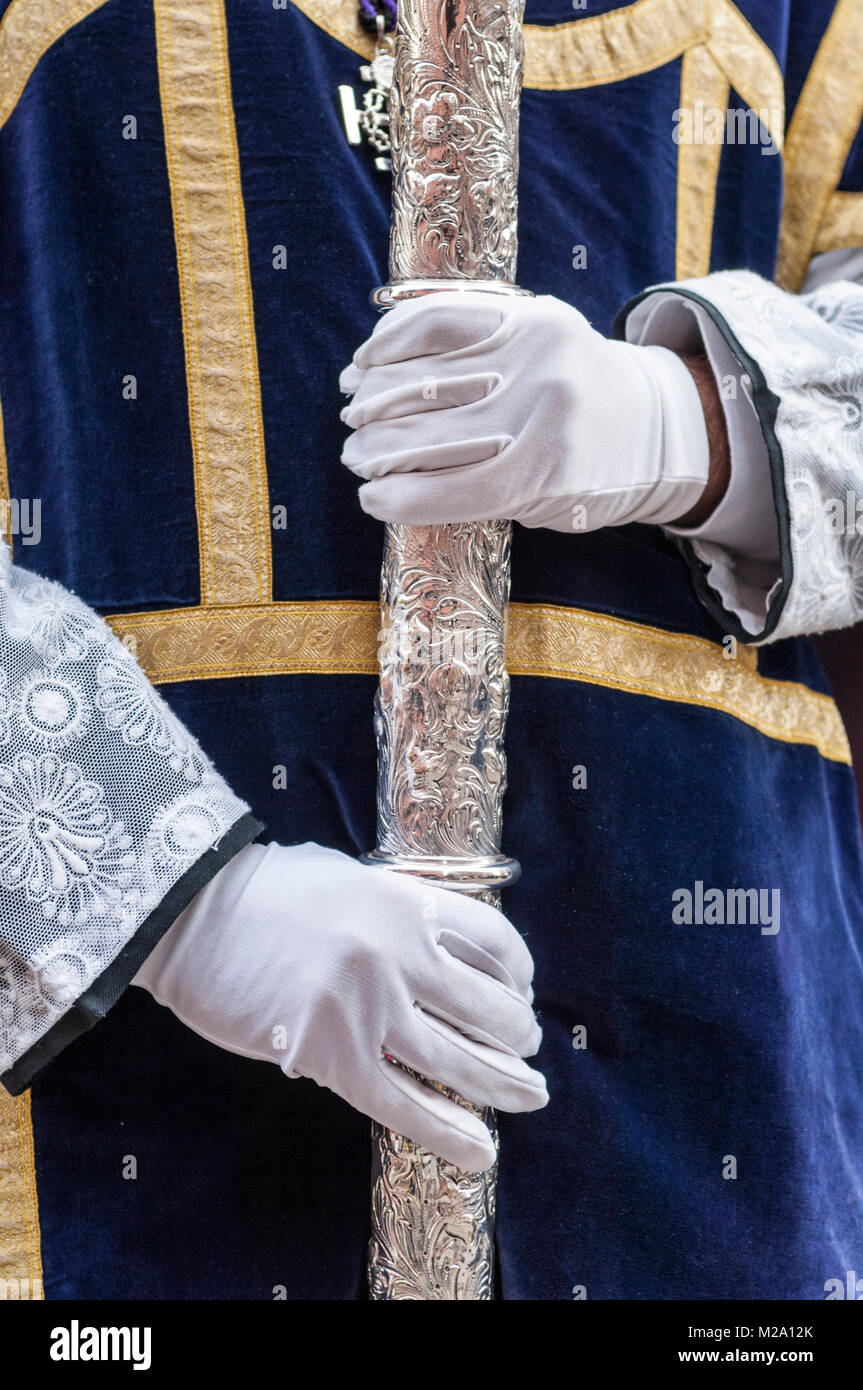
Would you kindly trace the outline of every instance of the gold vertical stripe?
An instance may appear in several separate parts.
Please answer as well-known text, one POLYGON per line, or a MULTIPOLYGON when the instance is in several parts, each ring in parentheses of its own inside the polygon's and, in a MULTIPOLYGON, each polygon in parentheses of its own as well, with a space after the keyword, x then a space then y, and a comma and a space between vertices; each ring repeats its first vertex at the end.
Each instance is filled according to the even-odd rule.
MULTIPOLYGON (((506 644, 506 662, 513 677, 538 676, 587 683, 659 699, 721 710, 778 741, 814 745, 827 760, 851 762, 847 737, 834 700, 798 683, 766 678, 759 674, 755 649, 739 645, 735 659, 726 659, 722 646, 706 640, 588 611, 558 605, 510 604, 506 644)), ((185 608, 113 616, 106 619, 120 640, 133 639, 136 659, 154 683, 239 677, 302 674, 377 674, 377 635, 380 624, 380 606, 372 601, 288 601, 255 607, 185 608)))
POLYGON ((818 232, 813 251, 818 252, 863 247, 863 193, 835 192, 828 201, 818 232))
POLYGON ((257 354, 245 220, 231 93, 224 0, 154 0, 160 88, 179 275, 200 554, 201 601, 206 604, 257 603, 270 598, 272 579, 270 523, 257 354))
POLYGON ((35 1175, 35 1159, 29 1094, 13 1098, 0 1086, 0 1298, 41 1300, 43 1296, 41 1248, 35 1175))
POLYGON ((750 109, 759 114, 778 149, 783 149, 785 104, 783 73, 775 56, 731 0, 710 0, 710 31, 708 46, 713 57, 723 70, 731 85, 750 109))
POLYGON ((849 150, 863 116, 863 0, 838 0, 789 124, 785 151, 785 191, 776 278, 780 285, 793 292, 801 290, 825 212, 841 177, 849 150))
POLYGON ((107 0, 43 0, 42 4, 30 0, 12 0, 0 22, 0 128, 4 124, 15 107, 30 76, 47 49, 75 25, 105 4, 107 0))
MULTIPOLYGON (((711 144, 694 137, 690 143, 681 139, 678 149, 675 274, 677 279, 703 276, 709 272, 717 184, 723 140, 711 144)), ((696 101, 707 119, 711 111, 726 113, 730 88, 729 80, 706 45, 700 44, 688 50, 683 57, 681 77, 680 108, 696 116, 696 101)))

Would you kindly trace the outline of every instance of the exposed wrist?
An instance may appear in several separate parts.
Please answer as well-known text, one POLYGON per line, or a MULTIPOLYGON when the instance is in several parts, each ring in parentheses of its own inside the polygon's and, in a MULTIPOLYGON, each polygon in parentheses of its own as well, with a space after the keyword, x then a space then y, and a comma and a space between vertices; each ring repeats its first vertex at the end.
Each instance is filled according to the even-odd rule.
POLYGON ((708 481, 696 504, 669 524, 674 526, 693 527, 703 524, 716 508, 727 491, 731 472, 731 457, 726 419, 713 370, 706 355, 680 352, 679 356, 693 377, 701 401, 707 434, 710 460, 708 481))

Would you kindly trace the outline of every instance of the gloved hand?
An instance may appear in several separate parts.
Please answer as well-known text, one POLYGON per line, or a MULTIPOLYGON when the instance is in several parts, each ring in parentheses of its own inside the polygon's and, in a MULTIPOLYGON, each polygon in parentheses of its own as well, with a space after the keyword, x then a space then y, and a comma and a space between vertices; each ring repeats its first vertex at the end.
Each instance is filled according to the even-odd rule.
POLYGON ((434 294, 402 304, 384 316, 341 376, 341 390, 354 396, 341 417, 355 432, 344 445, 343 462, 366 484, 359 489, 362 508, 379 519, 417 525, 505 518, 562 531, 589 530, 632 522, 670 523, 689 512, 704 491, 709 471, 708 439, 698 390, 683 361, 668 349, 606 340, 576 309, 552 297, 506 298, 470 291, 434 294))
POLYGON ((385 870, 365 867, 344 854, 312 844, 290 847, 250 844, 237 854, 205 887, 171 927, 133 979, 198 1034, 230 1052, 277 1062, 288 1076, 307 1076, 336 1092, 356 1108, 465 1169, 480 1172, 493 1164, 494 1150, 487 1127, 476 1117, 388 1062, 386 1054, 474 1102, 508 1111, 530 1111, 548 1100, 543 1077, 520 1059, 538 1051, 541 1035, 530 1005, 533 967, 529 951, 513 926, 492 907, 385 870))

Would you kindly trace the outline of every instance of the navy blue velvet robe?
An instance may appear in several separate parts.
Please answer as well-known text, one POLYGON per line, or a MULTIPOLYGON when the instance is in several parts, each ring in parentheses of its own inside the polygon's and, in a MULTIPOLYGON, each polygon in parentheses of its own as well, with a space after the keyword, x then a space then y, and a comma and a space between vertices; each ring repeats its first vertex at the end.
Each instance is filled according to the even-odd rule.
MULTIPOLYGON (((851 768, 808 743, 773 738, 723 710, 574 680, 520 674, 512 683, 504 846, 525 868, 505 907, 533 950, 550 1106, 540 1114, 502 1117, 498 1239, 501 1296, 506 1299, 616 1299, 823 1298, 825 1281, 863 1267, 863 866, 851 768), (696 883, 781 890, 781 930, 673 923, 672 893, 696 883), (587 768, 587 788, 573 787, 573 766, 587 768), (572 1046, 576 1027, 587 1028, 587 1049, 572 1046), (727 1155, 736 1157, 737 1178, 722 1177, 727 1155)), ((42 498, 42 541, 15 559, 65 584, 109 616, 199 604, 200 562, 181 306, 152 6, 108 0, 45 51, 0 134, 0 383, 11 495, 42 498), (137 400, 123 399, 123 375, 137 377, 137 400), (126 114, 137 117, 137 140, 120 136, 126 114)), ((46 1297, 270 1299, 281 1285, 291 1298, 362 1299, 370 1158, 367 1120, 324 1089, 211 1047, 133 988, 101 1024, 67 1048, 33 1086, 31 1103, 46 1297), (137 1181, 121 1180, 123 1156, 137 1156, 137 1181)), ((335 94, 340 83, 359 89, 359 55, 292 4, 225 0, 230 75, 248 246, 270 503, 287 508, 287 525, 272 532, 274 600, 376 599, 383 529, 359 511, 354 481, 341 466, 339 371, 372 326, 368 290, 385 279, 390 189, 367 150, 347 144, 335 94), (274 268, 276 245, 287 247, 287 268, 274 268)), ((581 89, 523 92, 519 281, 576 304, 604 332, 629 296, 675 274, 677 148, 669 136, 682 78, 680 56, 637 75, 581 89), (587 270, 573 269, 573 246, 587 247, 587 270)), ((314 840, 355 855, 374 844, 373 674, 319 673, 183 680, 164 687, 168 700, 276 840, 314 840), (286 790, 273 787, 274 767, 286 768, 286 790)), ((578 537, 515 528, 513 601, 583 609, 720 644, 724 633, 696 600, 683 557, 657 530, 636 527, 578 537)), ((774 274, 782 201, 782 161, 751 146, 725 146, 720 159, 710 266, 774 274)), ((743 0, 740 9, 783 69, 791 112, 834 6, 829 1, 743 0)), ((811 644, 800 639, 760 651, 761 676, 827 691, 811 644)), ((565 0, 527 0, 533 25, 583 22, 565 0)), ((863 143, 856 139, 840 187, 863 190, 863 143)), ((594 0, 585 18, 624 7, 594 0)))

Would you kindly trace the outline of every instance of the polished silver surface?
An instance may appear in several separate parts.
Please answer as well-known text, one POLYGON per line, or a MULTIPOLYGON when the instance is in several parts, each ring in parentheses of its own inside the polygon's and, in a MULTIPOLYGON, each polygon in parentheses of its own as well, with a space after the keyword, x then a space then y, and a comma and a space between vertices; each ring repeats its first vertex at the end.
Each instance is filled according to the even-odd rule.
POLYGON ((522 73, 523 41, 521 22, 524 0, 400 0, 395 75, 389 106, 393 161, 393 208, 390 245, 390 280, 430 279, 514 281, 517 246, 518 107, 522 73))
MULTIPOLYGON (((509 586, 510 524, 494 521, 446 526, 387 528, 382 581, 380 652, 381 681, 376 703, 378 754, 378 845, 367 860, 401 872, 409 870, 499 906, 497 888, 515 878, 519 867, 500 853, 501 806, 507 778, 503 741, 510 689, 504 663, 504 618, 509 586)), ((495 293, 515 293, 519 93, 521 84, 523 0, 400 0, 394 84, 388 105, 393 152, 393 205, 389 284, 375 293, 379 308, 438 289, 486 289, 495 293)), ((409 1141, 375 1125, 369 1275, 373 1300, 487 1300, 493 1298, 495 1169, 485 1174, 465 1174, 409 1141)), ((493 1115, 483 1114, 494 1133, 493 1115)))
POLYGON ((408 1139, 373 1125, 371 1241, 369 1269, 370 1298, 385 1301, 466 1301, 491 1300, 494 1292, 494 1227, 497 1163, 486 1173, 468 1174, 441 1160, 408 1139))
POLYGON ((389 284, 376 288, 370 295, 372 306, 382 311, 406 300, 419 298, 429 294, 446 292, 455 293, 475 292, 479 290, 484 293, 505 296, 532 296, 532 292, 524 289, 508 281, 485 281, 479 285, 467 280, 458 280, 447 282, 436 281, 429 279, 416 279, 389 284))
POLYGON ((496 891, 517 881, 520 876, 520 866, 517 861, 503 854, 469 859, 441 856, 407 856, 375 850, 359 857, 363 863, 418 877, 435 886, 456 889, 461 892, 476 895, 496 891))

